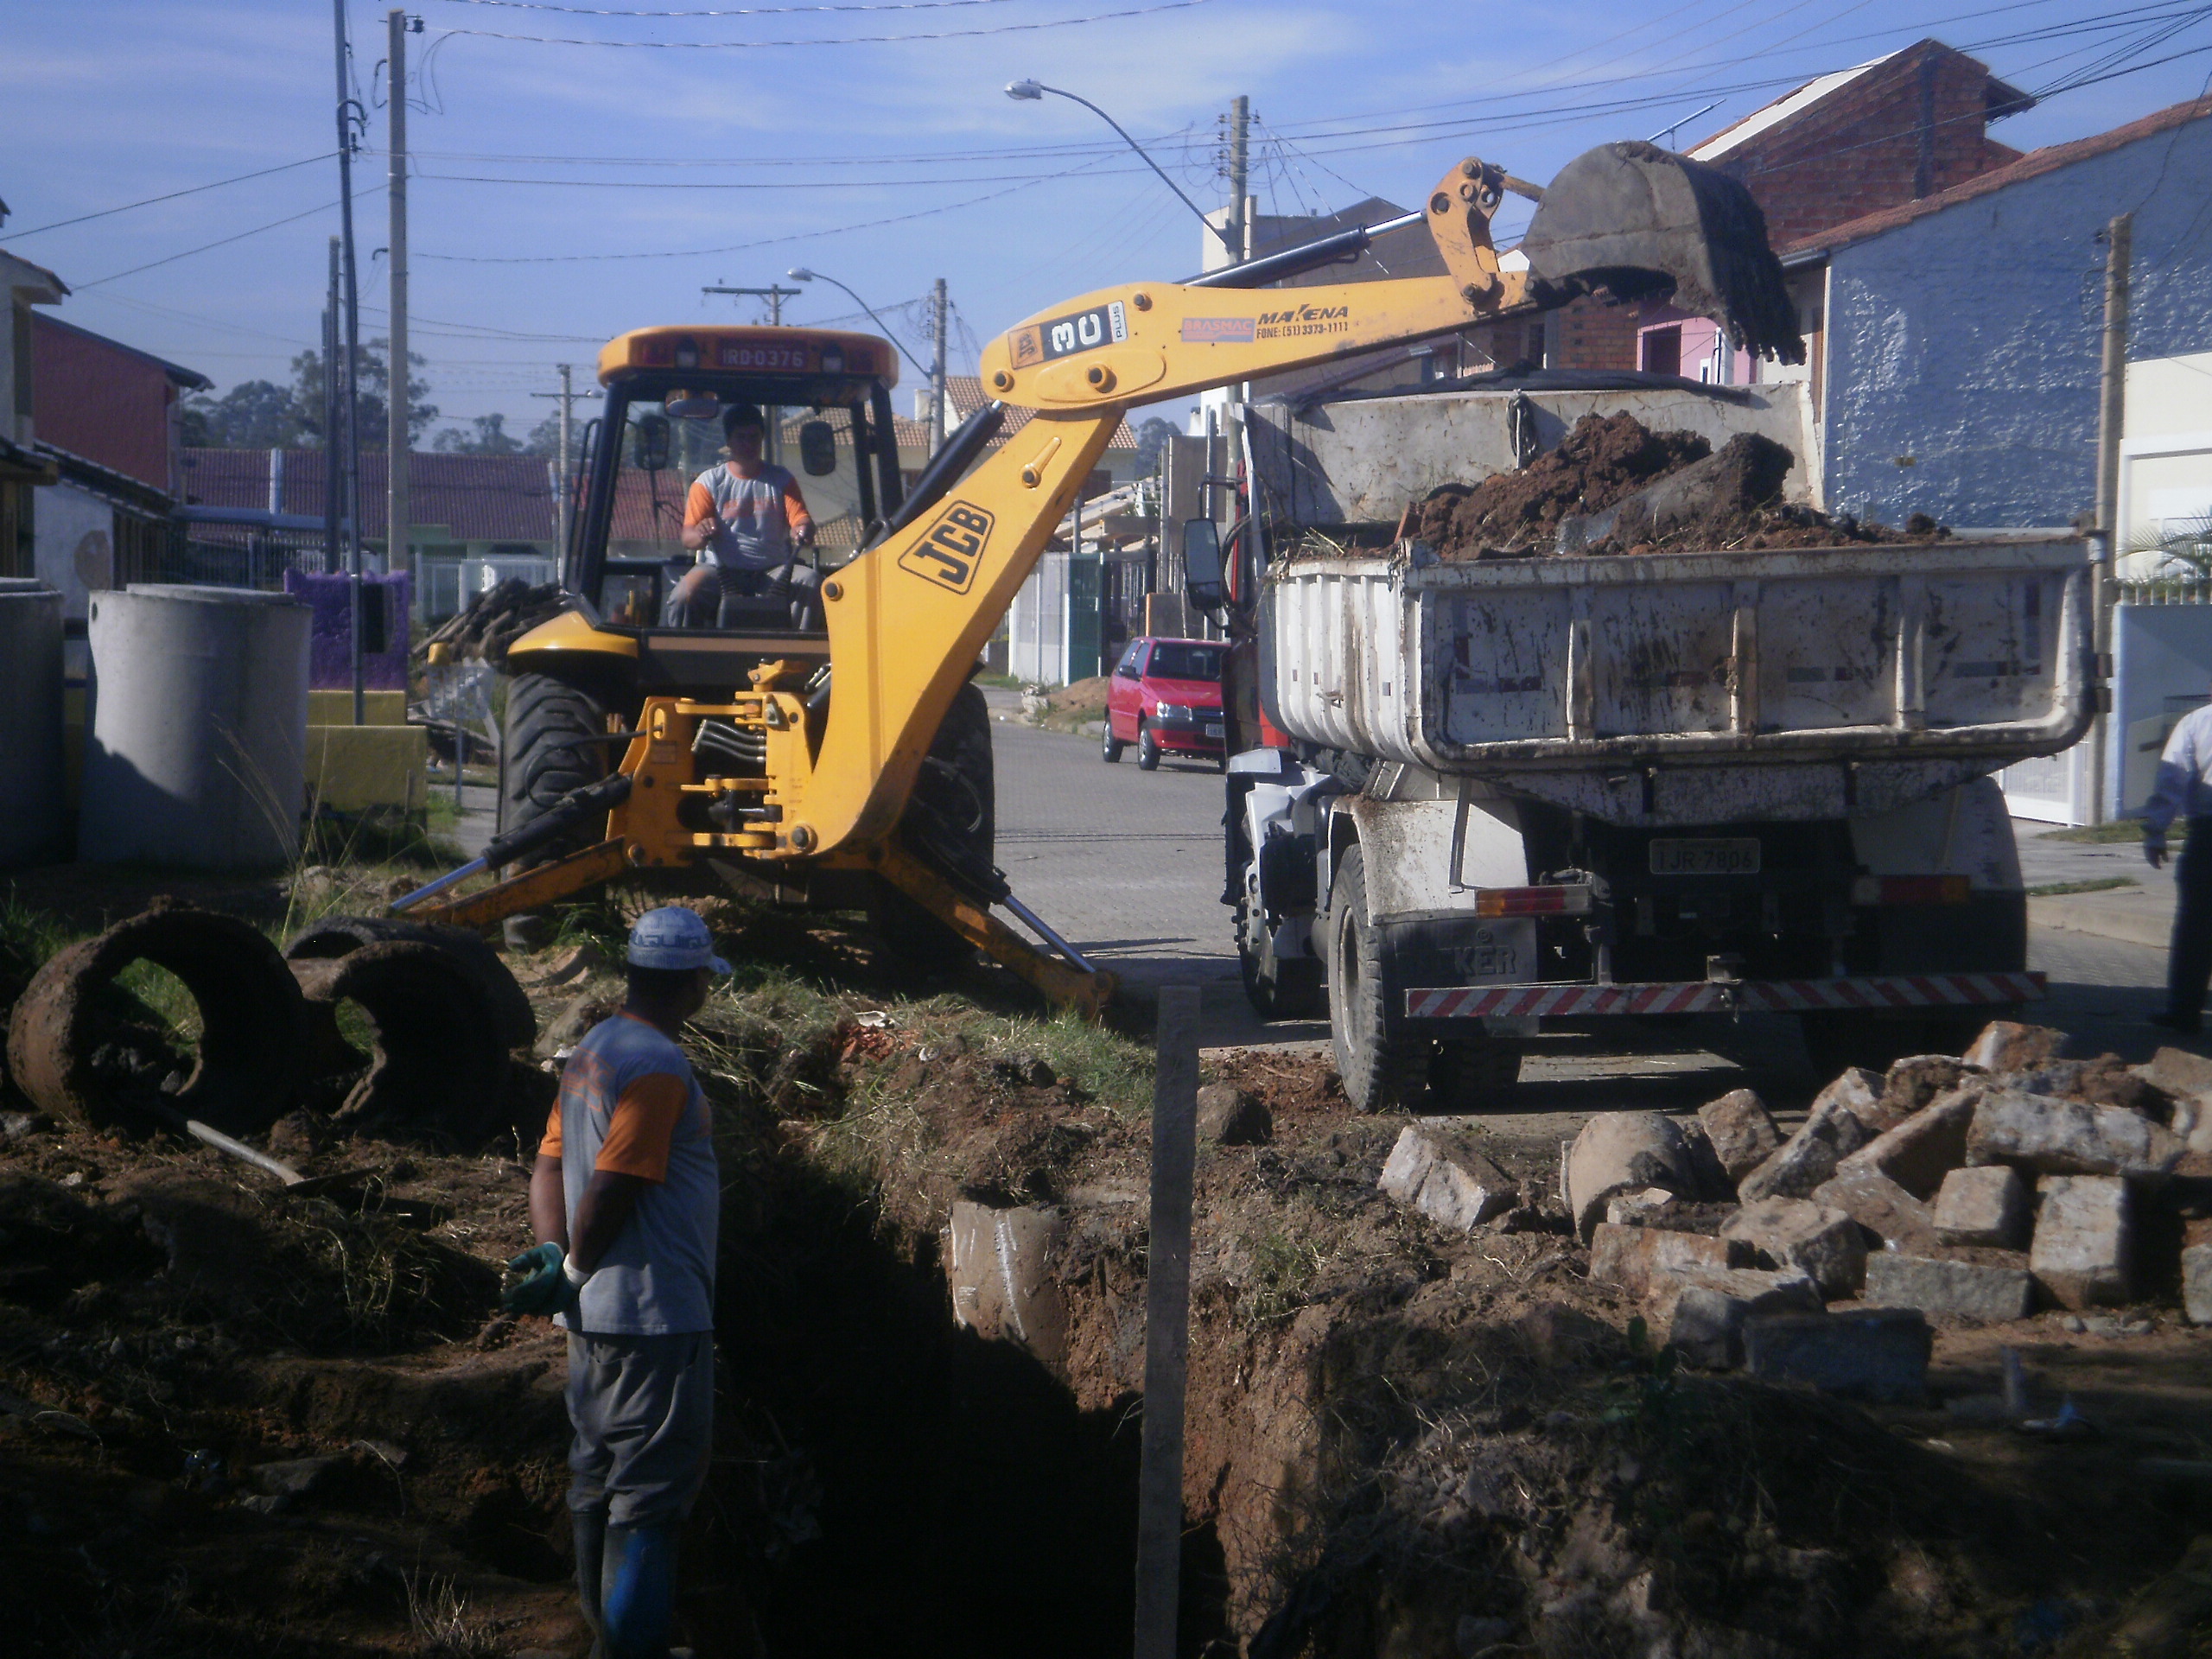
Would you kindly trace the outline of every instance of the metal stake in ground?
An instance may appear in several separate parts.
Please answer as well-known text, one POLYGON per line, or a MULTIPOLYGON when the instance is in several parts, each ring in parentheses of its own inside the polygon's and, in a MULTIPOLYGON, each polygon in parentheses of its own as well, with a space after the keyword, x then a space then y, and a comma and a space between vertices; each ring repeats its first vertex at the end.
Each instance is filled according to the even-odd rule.
POLYGON ((1173 1659, 1176 1652, 1182 1509, 1181 1493, 1188 1340, 1187 1326, 1200 992, 1195 986, 1162 988, 1158 1004, 1147 1299, 1147 1346, 1139 1499, 1134 1652, 1136 1659, 1173 1659))

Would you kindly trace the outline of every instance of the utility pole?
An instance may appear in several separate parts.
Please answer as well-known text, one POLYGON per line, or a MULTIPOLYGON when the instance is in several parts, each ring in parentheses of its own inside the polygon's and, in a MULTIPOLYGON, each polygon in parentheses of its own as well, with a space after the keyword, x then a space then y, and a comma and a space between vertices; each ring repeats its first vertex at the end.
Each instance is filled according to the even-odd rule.
POLYGON ((702 294, 760 297, 766 300, 770 308, 770 327, 781 327, 780 307, 782 298, 797 296, 804 291, 795 288, 785 288, 772 285, 766 288, 755 287, 702 286, 702 294))
POLYGON ((1247 209, 1249 182, 1249 135, 1250 114, 1249 97, 1241 94, 1233 100, 1230 118, 1230 181, 1231 198, 1230 224, 1233 263, 1241 264, 1250 259, 1252 250, 1252 228, 1247 209))
POLYGON ((358 272, 354 241, 351 160, 357 104, 349 96, 346 0, 333 0, 335 38, 336 118, 341 190, 340 257, 343 282, 343 325, 346 368, 341 391, 342 460, 341 509, 345 519, 349 582, 350 643, 354 725, 365 724, 362 580, 358 468, 359 447, 357 379, 359 359, 358 272))
POLYGON ((338 237, 329 238, 327 300, 322 316, 321 347, 324 385, 321 429, 325 456, 323 488, 325 526, 324 575, 337 575, 343 567, 341 543, 342 527, 337 438, 339 430, 337 366, 340 292, 340 249, 338 237))
POLYGON ((946 282, 941 276, 934 281, 932 290, 932 331, 933 357, 930 386, 932 414, 929 452, 934 457, 944 441, 947 414, 947 387, 946 379, 948 308, 946 282))
POLYGON ((405 40, 409 19, 403 8, 388 12, 389 223, 389 303, 390 317, 387 449, 387 571, 410 567, 410 451, 407 200, 405 40))
POLYGON ((571 460, 573 390, 571 364, 556 365, 563 389, 557 392, 537 392, 530 394, 533 398, 558 400, 558 458, 556 465, 556 518, 558 543, 557 557, 564 566, 570 536, 573 495, 573 483, 570 474, 571 460))
POLYGON ((2099 711, 2091 729, 2089 823, 2102 823, 2122 804, 2107 787, 2106 770, 2113 690, 2109 678, 2112 650, 2111 575, 2120 551, 2120 459, 2124 423, 2126 358, 2131 297, 2132 213, 2121 213, 2109 221, 2101 355, 2095 505, 2097 528, 2102 542, 2101 557, 2092 569, 2095 659, 2093 680, 2099 689, 2099 711))

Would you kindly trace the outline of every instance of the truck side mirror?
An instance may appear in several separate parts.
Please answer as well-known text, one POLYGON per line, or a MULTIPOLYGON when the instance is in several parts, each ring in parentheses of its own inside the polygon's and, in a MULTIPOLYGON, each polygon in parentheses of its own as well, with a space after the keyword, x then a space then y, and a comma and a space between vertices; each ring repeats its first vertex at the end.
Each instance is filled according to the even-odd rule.
POLYGON ((1183 549, 1185 595, 1190 603, 1202 610, 1218 610, 1224 603, 1224 573, 1218 527, 1211 519, 1196 518, 1186 521, 1183 527, 1183 549))
POLYGON ((837 461, 835 432, 830 423, 820 419, 804 423, 799 430, 798 442, 803 467, 807 475, 817 477, 830 476, 836 471, 837 461))
POLYGON ((670 464, 671 429, 669 420, 663 416, 645 415, 638 417, 633 427, 632 439, 632 465, 639 470, 656 472, 666 469, 670 464))

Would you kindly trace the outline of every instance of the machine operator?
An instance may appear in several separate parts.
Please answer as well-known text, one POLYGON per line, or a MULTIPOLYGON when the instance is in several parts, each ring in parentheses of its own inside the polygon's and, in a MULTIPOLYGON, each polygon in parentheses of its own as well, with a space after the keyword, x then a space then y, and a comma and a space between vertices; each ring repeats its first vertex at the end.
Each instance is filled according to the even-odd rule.
POLYGON ((758 595, 772 582, 786 591, 811 587, 816 573, 798 563, 798 552, 812 544, 816 526, 792 473, 762 458, 766 427, 759 408, 741 404, 727 410, 722 416, 728 460, 702 473, 690 487, 681 540, 685 550, 704 556, 678 582, 668 602, 671 620, 677 626, 715 626, 723 595, 758 595))

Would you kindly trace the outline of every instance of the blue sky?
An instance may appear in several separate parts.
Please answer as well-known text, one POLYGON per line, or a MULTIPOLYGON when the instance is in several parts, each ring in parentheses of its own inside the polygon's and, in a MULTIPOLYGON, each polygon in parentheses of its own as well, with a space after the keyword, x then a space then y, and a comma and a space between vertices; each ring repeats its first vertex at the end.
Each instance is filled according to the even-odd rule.
MULTIPOLYGON (((1084 94, 1113 112, 1202 205, 1221 202, 1219 121, 1238 92, 1257 111, 1253 171, 1263 212, 1332 210, 1368 194, 1414 201, 1458 157, 1474 153, 1541 180, 1590 144, 1678 129, 1685 146, 1807 79, 1935 35, 2032 92, 2101 74, 1993 130, 2023 149, 2097 131, 2203 91, 2212 66, 2212 4, 2202 0, 1706 0, 1502 5, 1273 3, 1262 0, 944 0, 906 5, 596 0, 590 10, 499 0, 416 0, 426 31, 410 37, 413 308, 434 401, 450 422, 498 410, 518 431, 543 417, 557 361, 588 365, 606 336, 642 324, 754 318, 753 302, 702 297, 702 284, 764 285, 800 264, 840 278, 887 315, 945 276, 959 319, 955 366, 972 369, 974 342, 1067 296, 1115 281, 1185 275, 1199 260, 1197 222, 1092 114, 1064 99, 1014 103, 999 89, 1025 75, 1084 94), (669 48, 566 45, 499 35, 686 43, 669 48)), ((0 21, 0 246, 54 269, 77 290, 57 315, 200 370, 223 387, 255 376, 284 379, 290 354, 315 340, 338 188, 334 143, 332 13, 325 0, 11 0, 0 21), (296 162, 270 175, 31 235, 51 222, 296 162)), ((355 78, 372 114, 355 176, 365 337, 384 332, 385 5, 350 4, 355 78)), ((820 285, 786 309, 786 321, 853 321, 851 302, 820 285)))

